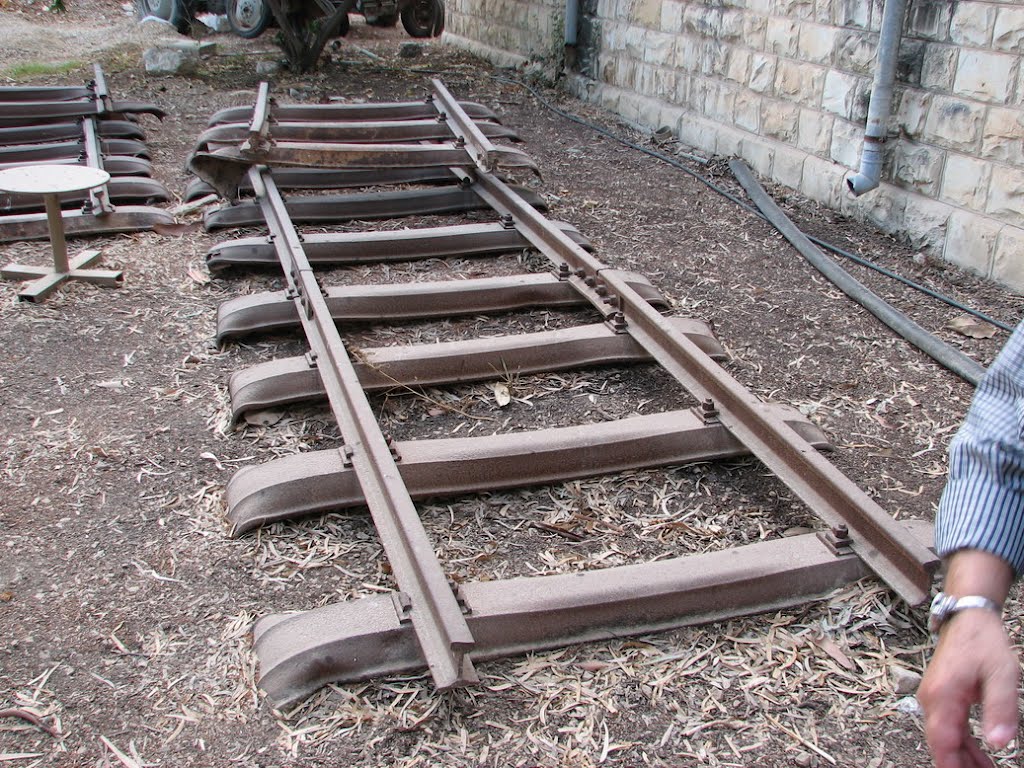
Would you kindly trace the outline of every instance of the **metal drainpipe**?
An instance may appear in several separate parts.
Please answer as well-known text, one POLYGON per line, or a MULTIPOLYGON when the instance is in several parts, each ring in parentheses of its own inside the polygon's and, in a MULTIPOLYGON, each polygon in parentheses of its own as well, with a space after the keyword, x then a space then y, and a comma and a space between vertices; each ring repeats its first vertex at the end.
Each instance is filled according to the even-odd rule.
POLYGON ((566 0, 565 18, 564 25, 564 43, 566 47, 575 47, 577 44, 577 31, 579 15, 579 0, 566 0))
POLYGON ((855 197, 877 188, 881 173, 884 143, 887 136, 887 124, 891 109, 892 97, 906 5, 906 0, 886 0, 884 8, 877 50, 875 75, 870 99, 859 173, 851 173, 846 178, 847 187, 855 197))

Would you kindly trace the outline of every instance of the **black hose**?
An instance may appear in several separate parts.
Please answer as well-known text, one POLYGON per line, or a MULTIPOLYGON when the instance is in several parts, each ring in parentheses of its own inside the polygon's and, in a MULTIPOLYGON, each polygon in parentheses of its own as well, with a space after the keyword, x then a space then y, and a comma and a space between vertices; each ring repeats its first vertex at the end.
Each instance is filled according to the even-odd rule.
MULTIPOLYGON (((587 128, 628 147, 666 163, 688 174, 722 196, 760 218, 767 219, 764 213, 674 158, 625 139, 602 127, 566 112, 551 104, 535 89, 526 83, 506 77, 492 76, 492 79, 522 87, 531 93, 543 107, 569 121, 587 128)), ((822 248, 882 274, 947 305, 973 316, 1009 333, 1013 331, 1013 327, 920 284, 832 244, 812 236, 807 236, 810 241, 822 248)))
POLYGON ((886 325, 913 345, 951 371, 976 386, 985 372, 985 368, 963 353, 950 346, 919 326, 868 289, 819 250, 810 240, 782 211, 767 194, 742 160, 731 160, 729 166, 737 180, 764 215, 802 255, 813 266, 849 297, 865 308, 886 325))

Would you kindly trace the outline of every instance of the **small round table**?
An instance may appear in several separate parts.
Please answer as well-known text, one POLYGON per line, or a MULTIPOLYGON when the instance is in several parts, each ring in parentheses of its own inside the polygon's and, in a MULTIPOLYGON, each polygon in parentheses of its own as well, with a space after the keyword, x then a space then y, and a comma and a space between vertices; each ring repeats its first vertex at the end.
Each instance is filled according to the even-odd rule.
POLYGON ((122 271, 84 269, 100 258, 101 251, 84 251, 69 262, 59 196, 63 193, 86 191, 103 185, 111 178, 105 170, 86 166, 66 165, 37 165, 11 168, 0 171, 0 192, 42 195, 44 200, 54 265, 53 270, 42 268, 12 264, 0 270, 0 277, 7 279, 32 280, 19 294, 19 299, 26 301, 40 301, 61 285, 65 280, 79 279, 99 285, 116 286, 122 282, 122 271))

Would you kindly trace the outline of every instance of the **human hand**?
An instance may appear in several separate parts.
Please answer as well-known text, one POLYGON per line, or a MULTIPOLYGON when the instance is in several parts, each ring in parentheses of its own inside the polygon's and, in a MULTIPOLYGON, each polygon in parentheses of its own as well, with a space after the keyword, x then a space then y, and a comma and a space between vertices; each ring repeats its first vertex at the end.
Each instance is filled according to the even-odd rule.
POLYGON ((967 609, 950 618, 942 628, 938 645, 920 686, 918 698, 925 711, 925 734, 936 768, 989 768, 994 764, 971 734, 969 726, 970 707, 979 702, 982 707, 982 729, 986 743, 993 749, 1002 749, 1015 737, 1017 729, 1019 664, 999 615, 987 609, 967 609))

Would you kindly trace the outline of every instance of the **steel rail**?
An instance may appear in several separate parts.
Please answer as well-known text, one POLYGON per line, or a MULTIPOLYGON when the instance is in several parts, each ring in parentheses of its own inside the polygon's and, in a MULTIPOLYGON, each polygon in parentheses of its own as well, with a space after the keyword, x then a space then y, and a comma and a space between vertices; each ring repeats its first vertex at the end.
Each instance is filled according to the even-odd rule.
MULTIPOLYGON (((443 121, 435 119, 421 119, 404 121, 382 122, 304 122, 293 121, 264 123, 254 137, 248 123, 227 123, 208 128, 197 139, 194 149, 199 152, 214 144, 236 144, 248 140, 251 150, 270 142, 293 141, 328 143, 366 144, 399 143, 429 140, 451 139, 452 133, 443 121)), ((484 122, 478 124, 484 135, 518 141, 518 136, 514 130, 500 124, 484 122)))
MULTIPOLYGON (((733 458, 749 453, 719 422, 706 423, 697 409, 685 409, 597 423, 508 434, 477 437, 399 441, 395 447, 402 460, 397 465, 412 498, 419 499, 548 484, 620 472, 733 458)), ((366 503, 356 476, 337 451, 323 450, 281 457, 259 465, 238 469, 226 486, 227 515, 233 537, 273 522, 355 507, 366 503)), ((795 409, 781 405, 770 406, 820 451, 831 448, 821 430, 795 409)))
MULTIPOLYGON (((317 121, 326 120, 363 121, 386 121, 418 119, 436 116, 436 111, 429 99, 420 101, 367 104, 350 104, 336 103, 308 105, 304 104, 271 104, 271 118, 277 121, 317 121)), ((208 122, 210 127, 221 124, 252 121, 253 107, 240 106, 222 109, 212 115, 208 122)), ((462 101, 458 105, 474 120, 501 122, 493 110, 478 103, 462 101)))
POLYGON ((73 101, 37 101, 5 102, 0 119, 0 126, 7 127, 21 126, 48 122, 56 119, 72 117, 117 115, 130 114, 149 114, 160 119, 166 116, 165 112, 155 105, 148 103, 132 101, 120 101, 107 104, 98 100, 77 100, 73 101))
MULTIPOLYGON (((361 349, 353 366, 364 390, 370 392, 399 388, 426 387, 490 380, 506 375, 527 375, 603 365, 647 362, 651 357, 631 336, 614 332, 606 322, 547 331, 489 338, 361 349)), ((305 357, 289 357, 254 365, 233 374, 228 384, 233 418, 237 420, 250 411, 278 407, 299 402, 322 399, 327 393, 316 368, 312 368, 305 357)), ((723 360, 726 354, 705 323, 687 318, 674 318, 673 323, 688 337, 714 357, 723 360)))
POLYGON ((906 536, 904 527, 786 425, 772 415, 758 399, 672 327, 670 321, 644 301, 627 283, 592 255, 579 248, 534 209, 522 204, 502 181, 483 171, 476 173, 477 193, 501 214, 512 216, 516 225, 538 250, 547 255, 556 265, 565 263, 571 271, 579 270, 586 277, 577 283, 596 306, 603 301, 585 280, 602 281, 609 295, 614 296, 629 333, 669 372, 697 398, 713 400, 724 424, 789 488, 829 525, 848 525, 854 550, 882 580, 911 605, 923 602, 931 590, 931 576, 938 563, 935 555, 906 536))
POLYGON ((436 685, 441 689, 477 681, 469 653, 475 642, 398 470, 387 441, 381 432, 323 298, 320 288, 283 201, 267 168, 252 168, 250 178, 260 200, 266 222, 275 238, 285 276, 292 290, 334 414, 346 444, 344 452, 353 465, 400 590, 409 595, 409 616, 436 685))
MULTIPOLYGON (((150 162, 142 158, 119 155, 107 155, 103 157, 104 168, 113 176, 137 176, 152 177, 152 166, 150 162)), ((47 161, 47 165, 81 165, 81 158, 62 158, 47 161)), ((0 170, 15 167, 26 167, 40 164, 36 161, 23 161, 21 162, 0 162, 0 170)))
MULTIPOLYGON (((81 138, 81 129, 77 122, 62 122, 31 126, 21 126, 0 128, 0 146, 8 146, 49 142, 73 141, 81 138)), ((138 124, 124 120, 111 120, 105 119, 98 122, 98 132, 102 138, 134 139, 141 140, 146 136, 138 124)))
MULTIPOLYGON (((341 222, 355 220, 455 213, 484 209, 488 206, 477 194, 473 186, 451 185, 437 189, 389 191, 385 192, 327 195, 289 198, 286 204, 290 218, 295 221, 310 222, 341 222)), ((264 221, 260 206, 251 200, 209 211, 204 217, 204 226, 209 231, 225 227, 262 226, 264 221)), ((544 207, 544 199, 530 189, 516 189, 531 206, 544 207)))
MULTIPOLYGON (((480 660, 683 627, 790 607, 823 597, 836 588, 871 574, 861 559, 842 547, 836 548, 813 533, 735 547, 728 550, 586 572, 460 584, 460 595, 470 610, 468 624, 479 642, 474 656, 480 660)), ((294 704, 323 685, 334 681, 351 682, 378 676, 415 672, 424 666, 411 632, 397 620, 391 597, 373 596, 300 613, 271 615, 256 622, 254 647, 260 662, 260 686, 277 708, 294 704)), ((905 535, 923 548, 931 541, 930 525, 910 525, 905 535)))
MULTIPOLYGON (((324 264, 355 264, 424 259, 490 255, 521 250, 530 245, 515 228, 506 227, 500 223, 487 223, 397 230, 384 232, 312 233, 304 235, 304 250, 311 263, 324 264)), ((250 237, 224 242, 213 246, 207 253, 207 266, 214 270, 240 265, 278 264, 271 239, 264 237, 250 237)), ((577 243, 589 250, 592 246, 574 227, 561 222, 555 222, 577 243)))
MULTIPOLYGON (((322 189, 339 189, 408 184, 443 184, 452 182, 452 173, 447 166, 404 169, 370 169, 293 168, 283 167, 274 170, 275 182, 280 190, 297 189, 309 190, 322 189)), ((191 201, 216 192, 213 186, 201 179, 193 178, 186 187, 185 200, 191 201)), ((247 179, 241 179, 235 192, 239 196, 253 194, 253 190, 247 179)))
MULTIPOLYGON (((90 212, 74 211, 64 211, 62 215, 66 237, 87 235, 120 233, 151 229, 157 224, 175 224, 174 217, 164 210, 150 206, 118 205, 113 212, 101 217, 90 212)), ((45 213, 0 215, 0 243, 25 240, 49 239, 49 230, 45 213)))
MULTIPOLYGON (((96 120, 92 117, 86 117, 82 119, 83 142, 87 164, 91 167, 102 170, 106 170, 103 160, 103 152, 96 128, 96 120)), ((87 193, 92 212, 99 214, 111 213, 113 207, 110 201, 110 192, 104 184, 102 187, 90 189, 87 193)))

